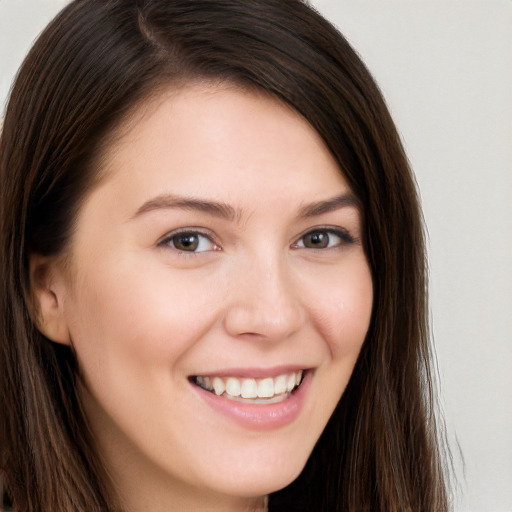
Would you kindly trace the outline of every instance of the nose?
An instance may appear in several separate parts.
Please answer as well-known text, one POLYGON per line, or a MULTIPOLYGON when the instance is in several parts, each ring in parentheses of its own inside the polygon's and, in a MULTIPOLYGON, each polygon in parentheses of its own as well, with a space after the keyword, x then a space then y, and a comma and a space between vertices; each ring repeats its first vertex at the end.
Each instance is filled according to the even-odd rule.
POLYGON ((230 279, 231 284, 224 319, 224 328, 231 336, 265 340, 275 342, 289 338, 301 328, 305 320, 305 311, 294 281, 291 270, 285 263, 276 258, 272 261, 262 262, 253 261, 249 264, 243 265, 230 279))

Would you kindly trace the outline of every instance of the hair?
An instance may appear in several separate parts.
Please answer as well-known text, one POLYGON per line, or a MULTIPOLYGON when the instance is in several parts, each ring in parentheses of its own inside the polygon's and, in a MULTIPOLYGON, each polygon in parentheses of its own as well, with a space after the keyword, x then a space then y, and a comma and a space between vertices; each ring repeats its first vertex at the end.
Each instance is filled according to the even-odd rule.
POLYGON ((415 184, 398 135, 381 94, 365 66, 341 34, 307 4, 296 0, 77 0, 64 8, 38 39, 21 68, 11 93, 0 140, 1 223, 0 240, 0 280, 5 288, 0 298, 0 461, 17 511, 30 512, 43 510, 89 512, 119 510, 106 470, 101 464, 78 394, 79 367, 72 349, 51 342, 38 331, 32 306, 28 261, 29 254, 59 255, 66 249, 80 206, 99 178, 100 158, 117 130, 135 109, 160 91, 198 81, 227 83, 262 92, 292 106, 321 135, 362 206, 365 227, 363 243, 373 278, 374 298, 370 327, 348 386, 298 480, 269 497, 270 511, 360 512, 447 511, 449 502, 436 419, 427 323, 426 269, 422 220, 415 184))

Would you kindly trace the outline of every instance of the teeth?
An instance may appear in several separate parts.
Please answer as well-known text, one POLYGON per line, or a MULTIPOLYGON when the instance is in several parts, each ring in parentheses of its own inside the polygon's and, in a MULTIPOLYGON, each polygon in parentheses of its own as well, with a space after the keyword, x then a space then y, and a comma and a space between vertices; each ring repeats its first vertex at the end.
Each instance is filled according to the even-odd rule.
MULTIPOLYGON (((299 371, 280 375, 273 378, 269 377, 261 379, 228 377, 228 378, 200 376, 195 377, 195 382, 202 388, 213 392, 219 396, 224 395, 229 398, 247 399, 258 403, 260 399, 272 399, 282 397, 286 394, 292 392, 302 382, 303 370, 299 371)), ((267 404, 270 400, 262 401, 267 404)))
POLYGON ((295 386, 296 379, 295 374, 291 374, 288 376, 287 383, 287 391, 290 392, 292 391, 295 386))
POLYGON ((258 395, 258 387, 255 380, 253 379, 244 379, 242 380, 241 389, 241 393, 242 398, 256 398, 258 395))
POLYGON ((240 396, 241 392, 241 385, 239 379, 231 377, 227 379, 226 386, 226 393, 231 396, 236 397, 240 396))
POLYGON ((270 398, 274 396, 274 392, 275 388, 273 379, 271 378, 268 378, 261 380, 258 385, 257 391, 258 397, 263 398, 270 398))
POLYGON ((224 382, 221 378, 217 377, 216 376, 213 380, 213 389, 216 395, 220 395, 219 396, 223 394, 225 390, 225 386, 224 382))
POLYGON ((274 386, 274 390, 275 394, 281 394, 287 392, 287 376, 285 375, 280 375, 275 379, 274 386))

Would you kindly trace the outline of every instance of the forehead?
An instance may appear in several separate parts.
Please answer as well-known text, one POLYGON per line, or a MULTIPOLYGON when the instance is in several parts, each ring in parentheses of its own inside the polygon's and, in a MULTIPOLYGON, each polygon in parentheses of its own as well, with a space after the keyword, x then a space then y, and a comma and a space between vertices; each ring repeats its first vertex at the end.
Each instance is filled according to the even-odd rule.
POLYGON ((120 130, 105 154, 102 170, 107 182, 116 187, 118 196, 140 201, 164 194, 207 197, 225 202, 242 201, 247 205, 267 195, 284 203, 297 204, 306 196, 312 200, 321 200, 349 190, 346 182, 337 164, 322 139, 309 123, 289 106, 266 94, 241 89, 231 85, 210 85, 198 84, 174 90, 168 90, 140 106, 120 130))

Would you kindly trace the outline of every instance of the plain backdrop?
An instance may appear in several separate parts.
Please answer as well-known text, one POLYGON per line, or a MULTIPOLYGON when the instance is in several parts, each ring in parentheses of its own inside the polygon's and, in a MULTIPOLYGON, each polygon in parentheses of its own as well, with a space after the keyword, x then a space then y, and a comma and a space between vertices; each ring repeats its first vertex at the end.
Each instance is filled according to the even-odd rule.
MULTIPOLYGON (((431 275, 430 297, 433 335, 438 358, 441 399, 459 483, 453 509, 457 512, 512 512, 512 112, 512 0, 313 0, 313 4, 337 26, 355 47, 378 81, 399 129, 419 184, 428 231, 431 275)), ((32 41, 51 17, 67 2, 63 0, 0 0, 0 103, 2 110, 15 72, 32 41)))

